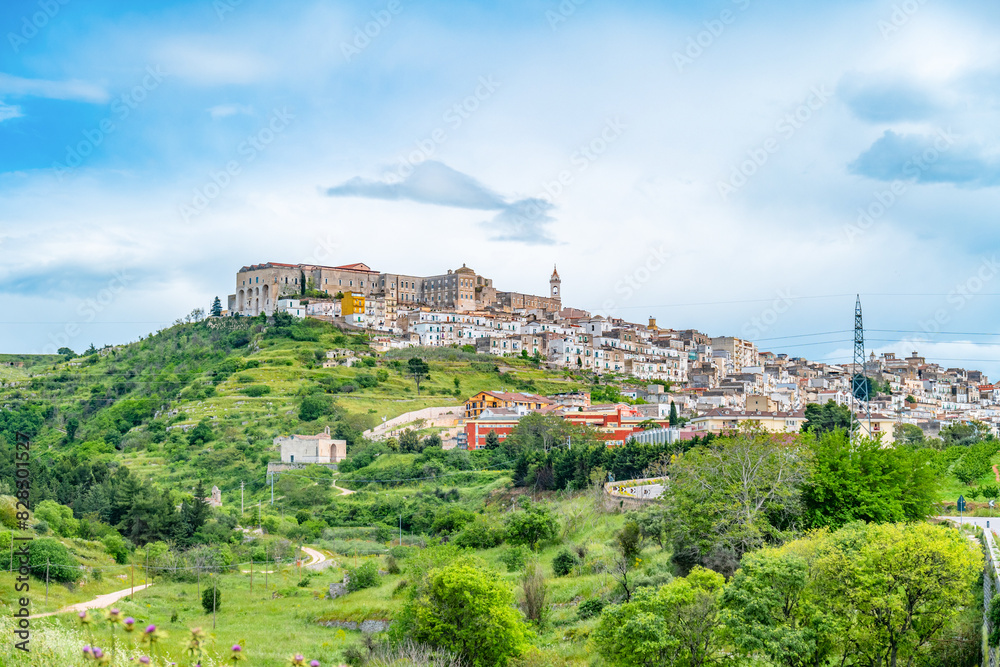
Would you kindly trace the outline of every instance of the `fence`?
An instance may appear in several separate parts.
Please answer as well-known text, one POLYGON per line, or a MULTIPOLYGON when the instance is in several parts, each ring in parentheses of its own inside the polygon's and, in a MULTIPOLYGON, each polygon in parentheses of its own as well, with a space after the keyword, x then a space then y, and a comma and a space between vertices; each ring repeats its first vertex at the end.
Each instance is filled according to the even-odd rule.
POLYGON ((1000 553, 994 536, 991 530, 984 528, 982 532, 986 553, 986 561, 983 582, 984 604, 983 635, 983 652, 985 663, 991 667, 997 667, 1000 662, 1000 652, 997 648, 988 645, 987 638, 993 629, 988 617, 988 612, 992 598, 1000 588, 1000 553))

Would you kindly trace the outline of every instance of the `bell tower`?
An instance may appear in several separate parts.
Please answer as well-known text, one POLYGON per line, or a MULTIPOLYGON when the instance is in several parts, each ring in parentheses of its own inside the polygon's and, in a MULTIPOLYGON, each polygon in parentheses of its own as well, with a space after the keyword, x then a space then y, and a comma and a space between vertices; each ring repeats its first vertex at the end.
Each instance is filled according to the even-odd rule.
POLYGON ((550 278, 550 297, 561 303, 561 279, 554 264, 554 269, 551 277, 550 278))

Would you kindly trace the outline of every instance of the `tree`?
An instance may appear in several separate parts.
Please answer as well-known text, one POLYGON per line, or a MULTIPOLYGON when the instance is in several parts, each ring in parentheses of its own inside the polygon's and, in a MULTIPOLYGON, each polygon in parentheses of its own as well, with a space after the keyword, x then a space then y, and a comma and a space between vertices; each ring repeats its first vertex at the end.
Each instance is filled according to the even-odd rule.
POLYGON ((548 508, 534 503, 523 509, 508 515, 506 521, 508 542, 515 545, 524 545, 536 549, 540 543, 553 539, 558 534, 559 524, 548 508))
POLYGON ((909 445, 922 445, 925 439, 922 429, 914 424, 904 424, 899 425, 896 440, 909 445))
POLYGON ((854 521, 887 522, 925 520, 938 496, 938 477, 932 465, 933 452, 929 450, 915 450, 907 447, 885 448, 878 439, 861 437, 850 440, 846 432, 840 430, 823 433, 811 443, 812 454, 807 477, 801 490, 806 525, 811 527, 828 526, 836 528, 854 521))
POLYGON ((65 426, 67 442, 72 442, 74 439, 80 424, 79 419, 75 417, 70 417, 66 422, 65 426))
POLYGON ((421 382, 425 380, 429 379, 429 364, 419 357, 411 357, 408 362, 408 373, 413 378, 416 385, 417 393, 419 396, 421 382))
POLYGON ((912 664, 915 658, 925 653, 964 604, 970 604, 971 590, 982 571, 983 558, 979 548, 954 528, 917 523, 853 525, 832 534, 820 545, 821 554, 816 563, 827 605, 833 617, 845 620, 839 629, 843 650, 856 656, 853 664, 884 665, 912 664))
POLYGON ((696 566, 687 577, 675 579, 657 590, 646 588, 640 590, 629 602, 604 608, 600 621, 591 636, 596 649, 608 663, 625 667, 665 666, 702 667, 715 663, 720 647, 718 601, 724 585, 724 578, 716 573, 696 566))
POLYGON ((679 421, 679 416, 677 407, 675 402, 671 401, 670 411, 669 416, 669 422, 670 426, 674 426, 678 425, 679 421))
POLYGON ((210 422, 206 419, 203 419, 188 433, 187 438, 190 445, 204 444, 213 440, 215 435, 210 422))
POLYGON ((849 405, 838 405, 831 399, 824 405, 809 403, 805 409, 806 420, 802 427, 803 431, 818 434, 836 429, 849 430, 853 419, 849 405))
POLYGON ((210 310, 211 316, 216 317, 221 317, 222 313, 222 307, 220 299, 217 295, 214 299, 210 310))
POLYGON ((64 356, 66 361, 73 359, 77 356, 75 352, 71 349, 67 347, 62 347, 57 350, 57 354, 64 356))
POLYGON ((424 580, 415 583, 398 621, 398 631, 402 636, 460 654, 465 662, 473 667, 504 666, 512 658, 521 654, 527 646, 527 630, 514 604, 513 593, 497 574, 478 558, 465 557, 429 571, 424 580))
POLYGON ((496 431, 491 429, 488 433, 485 440, 485 448, 488 450, 493 450, 497 449, 500 445, 500 439, 496 431))
POLYGON ((422 444, 418 434, 414 429, 407 429, 400 434, 399 441, 399 451, 402 453, 418 453, 422 451, 422 444))
POLYGON ((196 486, 193 497, 191 501, 184 501, 181 506, 181 519, 185 527, 185 531, 188 539, 195 535, 204 525, 211 513, 211 509, 207 501, 207 494, 203 480, 199 479, 196 486))
POLYGON ((768 433, 757 427, 743 426, 730 437, 717 439, 689 451, 674 464, 674 473, 665 494, 667 532, 673 547, 675 562, 684 567, 701 564, 726 574, 731 573, 744 553, 771 543, 780 543, 794 530, 801 511, 799 488, 806 474, 806 451, 797 438, 768 433))
POLYGON ((766 549, 744 555, 740 568, 733 576, 722 597, 723 618, 734 646, 745 658, 764 656, 774 664, 789 667, 812 667, 826 664, 826 658, 835 648, 835 628, 822 600, 816 597, 819 584, 816 580, 816 569, 792 547, 766 549))
POLYGON ((298 414, 300 421, 313 421, 322 416, 329 414, 333 408, 333 401, 329 396, 322 394, 311 394, 303 397, 298 414))

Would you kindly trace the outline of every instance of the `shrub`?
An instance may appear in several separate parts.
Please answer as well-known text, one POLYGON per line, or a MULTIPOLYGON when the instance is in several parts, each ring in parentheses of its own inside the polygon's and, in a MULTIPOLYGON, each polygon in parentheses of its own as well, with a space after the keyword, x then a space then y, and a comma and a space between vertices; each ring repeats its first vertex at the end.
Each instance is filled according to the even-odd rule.
POLYGON ((257 384, 258 385, 250 385, 244 388, 242 392, 244 395, 252 397, 260 397, 271 393, 271 389, 269 386, 257 384))
POLYGON ((466 524, 462 530, 453 540, 457 546, 478 549, 486 549, 495 547, 503 542, 503 532, 499 529, 484 515, 477 515, 470 523, 466 524))
POLYGON ((375 560, 371 560, 355 568, 348 568, 349 578, 347 588, 349 592, 354 592, 360 590, 377 586, 379 582, 378 568, 375 560))
POLYGON ((520 570, 524 567, 526 558, 526 552, 521 546, 514 546, 503 551, 500 555, 500 561, 506 565, 508 572, 515 572, 520 570))
POLYGON ((47 563, 50 580, 68 583, 76 582, 81 578, 82 573, 77 562, 62 543, 52 538, 41 538, 32 541, 29 550, 29 564, 33 575, 41 579, 45 579, 47 563))
POLYGON ((577 610, 577 615, 580 620, 588 619, 600 615, 605 605, 604 601, 600 598, 591 598, 580 603, 577 610))
POLYGON ((217 586, 208 586, 202 592, 201 604, 206 614, 221 609, 221 592, 217 586), (213 591, 214 593, 214 603, 213 600, 213 591))
POLYGON ((575 555, 567 550, 563 550, 553 559, 553 571, 556 576, 562 577, 571 574, 578 561, 575 555))
POLYGON ((386 569, 389 574, 395 575, 400 574, 401 570, 395 557, 391 554, 386 557, 386 569))

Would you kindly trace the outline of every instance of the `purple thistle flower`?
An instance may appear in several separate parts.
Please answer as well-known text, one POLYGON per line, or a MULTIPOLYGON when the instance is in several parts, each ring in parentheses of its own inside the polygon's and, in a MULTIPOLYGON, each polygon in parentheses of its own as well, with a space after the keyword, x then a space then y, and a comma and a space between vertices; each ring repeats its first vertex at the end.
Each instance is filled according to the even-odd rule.
POLYGON ((103 651, 99 648, 94 646, 93 650, 93 654, 96 659, 100 659, 103 655, 103 651))
POLYGON ((84 654, 89 654, 93 651, 89 645, 85 645, 82 650, 84 654))
POLYGON ((150 660, 147 656, 143 656, 139 658, 139 662, 145 664, 150 664, 150 660))
POLYGON ((156 630, 156 626, 152 624, 145 629, 146 634, 151 634, 155 632, 156 630))
POLYGON ((233 645, 231 650, 234 652, 238 653, 238 652, 242 651, 242 647, 238 644, 234 645, 233 645))
POLYGON ((318 660, 312 660, 310 663, 310 667, 320 667, 320 664, 318 660))

